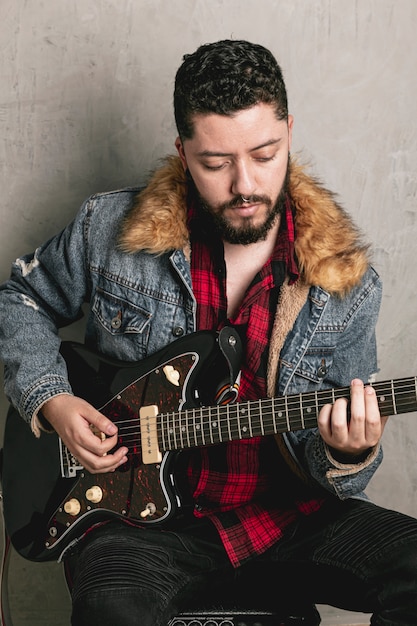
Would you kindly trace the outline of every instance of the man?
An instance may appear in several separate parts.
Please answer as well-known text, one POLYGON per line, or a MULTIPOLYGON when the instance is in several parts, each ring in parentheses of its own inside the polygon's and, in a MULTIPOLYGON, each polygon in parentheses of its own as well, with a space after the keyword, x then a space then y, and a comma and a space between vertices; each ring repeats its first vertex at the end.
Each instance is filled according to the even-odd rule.
POLYGON ((82 465, 92 473, 112 472, 127 461, 128 447, 117 447, 117 426, 84 400, 71 394, 65 364, 59 354, 58 328, 78 318, 84 301, 90 302, 85 341, 103 354, 125 360, 141 360, 184 334, 203 329, 218 330, 228 324, 237 329, 245 347, 238 397, 241 401, 350 385, 350 407, 342 398, 320 410, 318 427, 275 437, 255 437, 195 449, 186 456, 186 476, 195 511, 162 530, 156 526, 141 528, 114 521, 94 529, 76 547, 72 624, 164 626, 197 592, 215 582, 223 590, 237 580, 249 588, 264 587, 279 606, 302 590, 303 599, 373 613, 372 624, 384 625, 417 624, 416 561, 417 523, 412 519, 368 503, 362 492, 381 461, 380 441, 384 425, 373 388, 365 384, 376 370, 375 328, 382 288, 354 225, 328 192, 289 158, 294 120, 288 113, 286 91, 280 68, 268 49, 243 41, 222 41, 200 47, 194 54, 186 55, 177 73, 174 98, 178 157, 170 157, 140 193, 136 189, 96 195, 88 200, 70 226, 30 256, 17 260, 1 294, 1 356, 5 363, 5 391, 38 436, 41 430, 55 430, 82 465), (98 438, 90 426, 107 435, 98 438))

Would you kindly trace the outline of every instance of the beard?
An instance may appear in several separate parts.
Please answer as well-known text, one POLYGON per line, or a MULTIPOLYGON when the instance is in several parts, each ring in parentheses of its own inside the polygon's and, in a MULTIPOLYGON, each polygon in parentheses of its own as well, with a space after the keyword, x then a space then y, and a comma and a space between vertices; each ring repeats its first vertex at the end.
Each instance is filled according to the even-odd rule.
POLYGON ((262 203, 267 209, 263 222, 258 225, 254 225, 251 217, 242 217, 240 226, 235 226, 225 216, 226 210, 242 206, 242 196, 238 195, 230 201, 214 207, 209 204, 199 193, 194 184, 194 188, 197 195, 199 204, 223 240, 232 244, 248 245, 265 240, 279 215, 284 212, 289 180, 289 162, 285 179, 277 198, 275 204, 268 195, 252 195, 246 198, 247 204, 262 203))

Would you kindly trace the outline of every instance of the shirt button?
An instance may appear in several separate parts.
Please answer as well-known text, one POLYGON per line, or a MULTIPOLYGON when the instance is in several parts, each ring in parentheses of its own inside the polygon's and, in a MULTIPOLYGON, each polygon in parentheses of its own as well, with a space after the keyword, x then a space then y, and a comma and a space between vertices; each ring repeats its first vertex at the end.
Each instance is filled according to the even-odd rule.
POLYGON ((176 328, 175 326, 172 332, 175 337, 179 337, 183 336, 184 332, 184 329, 180 326, 176 326, 176 328))

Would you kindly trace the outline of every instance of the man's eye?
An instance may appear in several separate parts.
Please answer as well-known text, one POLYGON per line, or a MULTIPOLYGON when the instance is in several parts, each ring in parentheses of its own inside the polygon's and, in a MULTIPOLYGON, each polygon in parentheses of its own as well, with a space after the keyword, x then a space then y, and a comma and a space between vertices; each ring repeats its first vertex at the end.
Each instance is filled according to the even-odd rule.
POLYGON ((254 157, 256 161, 261 162, 266 162, 271 161, 275 158, 275 154, 267 156, 262 156, 254 157))
POLYGON ((226 164, 215 165, 203 164, 206 170, 207 169, 213 171, 219 170, 223 168, 225 165, 226 164))

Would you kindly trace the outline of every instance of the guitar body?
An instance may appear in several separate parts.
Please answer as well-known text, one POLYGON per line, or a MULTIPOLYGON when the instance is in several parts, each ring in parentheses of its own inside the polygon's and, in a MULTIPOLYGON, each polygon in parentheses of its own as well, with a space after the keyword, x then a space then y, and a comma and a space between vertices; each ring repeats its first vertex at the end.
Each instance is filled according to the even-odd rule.
POLYGON ((76 343, 64 343, 62 351, 67 363, 71 383, 75 394, 90 402, 119 427, 119 444, 129 447, 128 462, 113 473, 92 475, 81 467, 55 434, 44 434, 37 440, 16 411, 11 409, 7 418, 4 439, 2 483, 5 524, 13 546, 21 556, 34 561, 55 560, 75 541, 94 525, 116 517, 140 525, 157 524, 171 519, 183 505, 179 452, 162 452, 159 462, 144 463, 142 456, 139 411, 141 407, 156 406, 159 413, 168 413, 205 404, 213 393, 214 380, 221 373, 233 376, 229 358, 219 347, 219 336, 206 330, 183 338, 139 363, 127 363, 104 358, 76 343))

